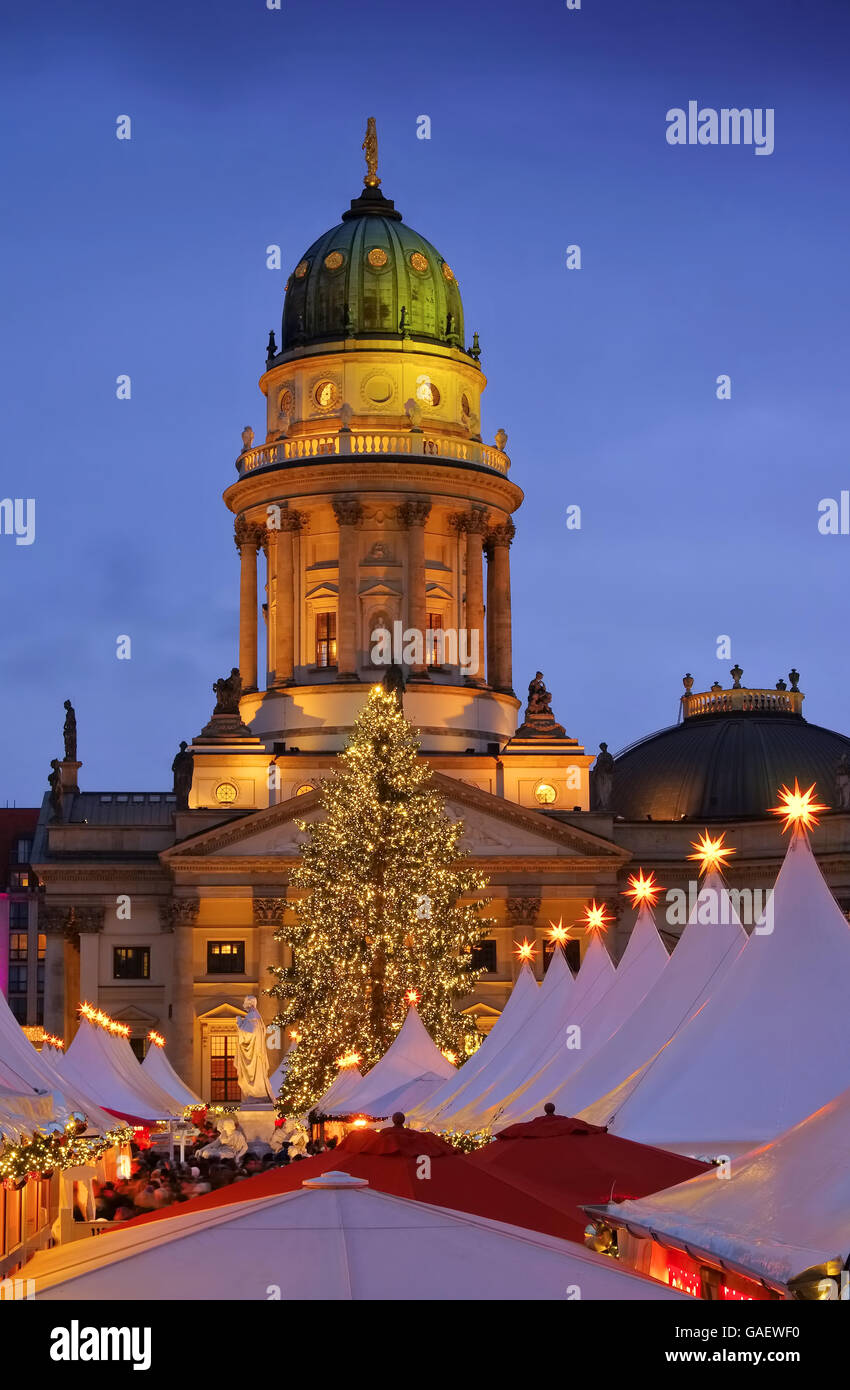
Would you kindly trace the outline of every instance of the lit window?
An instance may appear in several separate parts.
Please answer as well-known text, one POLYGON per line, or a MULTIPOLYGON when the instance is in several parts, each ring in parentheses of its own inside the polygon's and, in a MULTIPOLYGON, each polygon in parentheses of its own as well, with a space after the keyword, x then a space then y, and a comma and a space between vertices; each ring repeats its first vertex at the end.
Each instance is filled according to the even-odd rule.
POLYGON ((117 947, 113 949, 113 979, 150 979, 150 947, 117 947))
POLYGON ((316 614, 316 666, 321 668, 335 666, 337 661, 337 613, 330 612, 316 614))
POLYGON ((313 784, 305 783, 298 787, 295 793, 296 796, 304 795, 314 790, 313 784))
POLYGON ((443 615, 438 613, 428 613, 428 619, 426 641, 426 664, 439 666, 443 664, 444 660, 443 615))
POLYGON ((207 974, 245 974, 245 941, 212 941, 207 943, 207 974))

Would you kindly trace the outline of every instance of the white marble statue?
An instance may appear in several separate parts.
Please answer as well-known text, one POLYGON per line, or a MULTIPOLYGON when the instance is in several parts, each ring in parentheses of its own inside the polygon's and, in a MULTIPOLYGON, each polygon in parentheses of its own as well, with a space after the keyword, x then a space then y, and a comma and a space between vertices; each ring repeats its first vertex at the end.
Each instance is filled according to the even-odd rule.
POLYGON ((269 1069, 265 1038, 266 1032, 265 1024, 257 1008, 257 997, 247 995, 242 1004, 247 1011, 245 1017, 238 1021, 236 1059, 237 1077, 243 1104, 253 1101, 274 1102, 275 1098, 269 1079, 269 1069))
POLYGON ((248 1146, 245 1136, 235 1119, 227 1114, 217 1123, 218 1135, 217 1139, 200 1151, 200 1157, 206 1158, 239 1159, 247 1152, 248 1146))

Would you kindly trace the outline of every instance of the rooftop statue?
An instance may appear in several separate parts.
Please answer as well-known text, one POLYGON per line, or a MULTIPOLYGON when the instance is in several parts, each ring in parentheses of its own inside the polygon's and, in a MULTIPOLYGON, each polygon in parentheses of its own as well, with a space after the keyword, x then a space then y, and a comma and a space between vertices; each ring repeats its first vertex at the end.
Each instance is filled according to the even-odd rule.
POLYGON ((64 705, 66 713, 63 729, 65 756, 66 761, 77 761, 77 729, 75 712, 70 700, 65 700, 64 705))
POLYGON ((528 685, 528 700, 523 723, 517 731, 517 737, 565 738, 565 728, 557 723, 551 709, 552 696, 545 685, 542 672, 537 671, 534 678, 528 685))
POLYGON ((373 116, 367 119, 367 129, 362 148, 365 154, 367 169, 367 174, 364 178, 364 184, 368 187, 378 187, 381 181, 377 176, 378 154, 378 144, 376 128, 376 120, 373 116))

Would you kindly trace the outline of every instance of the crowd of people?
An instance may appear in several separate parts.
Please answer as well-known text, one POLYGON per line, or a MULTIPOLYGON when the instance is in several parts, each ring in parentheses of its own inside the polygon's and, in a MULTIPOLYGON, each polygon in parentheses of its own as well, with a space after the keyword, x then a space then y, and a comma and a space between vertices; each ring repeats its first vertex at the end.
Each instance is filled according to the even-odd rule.
POLYGON ((185 1161, 172 1160, 150 1147, 143 1149, 134 1144, 132 1148, 133 1167, 129 1177, 94 1185, 96 1218, 111 1222, 122 1222, 176 1203, 182 1203, 230 1184, 243 1181, 273 1168, 300 1161, 325 1147, 335 1147, 336 1139, 330 1139, 326 1145, 308 1143, 302 1152, 292 1152, 286 1143, 277 1151, 260 1155, 248 1152, 239 1159, 202 1157, 202 1152, 216 1136, 218 1130, 206 1120, 200 1125, 198 1137, 186 1149, 185 1161))

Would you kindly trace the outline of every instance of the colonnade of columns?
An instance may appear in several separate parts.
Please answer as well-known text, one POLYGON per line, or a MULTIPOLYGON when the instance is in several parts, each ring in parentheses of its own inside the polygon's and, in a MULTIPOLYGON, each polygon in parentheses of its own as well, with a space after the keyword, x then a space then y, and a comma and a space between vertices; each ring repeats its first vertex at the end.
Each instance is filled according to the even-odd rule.
MULTIPOLYGON (((296 661, 293 593, 296 585, 296 536, 307 520, 300 512, 281 507, 279 526, 273 529, 237 517, 234 538, 240 557, 240 614, 239 667, 244 692, 258 689, 257 555, 261 548, 266 554, 268 579, 268 640, 270 684, 281 687, 293 683, 296 661)), ((469 644, 476 643, 480 655, 480 672, 467 678, 477 685, 484 685, 484 656, 486 643, 486 683, 496 690, 512 692, 511 641, 511 606, 509 549, 516 530, 510 519, 492 525, 485 508, 475 505, 453 515, 450 521, 464 541, 466 574, 464 615, 469 644), (487 561, 487 593, 485 610, 484 557, 487 561)), ((356 499, 335 499, 332 504, 339 531, 337 634, 337 680, 356 681, 358 664, 358 530, 364 518, 363 505, 356 499)), ((432 504, 423 499, 413 499, 398 506, 397 518, 407 537, 406 626, 425 635, 428 623, 426 577, 425 532, 432 504)), ((427 679, 427 668, 422 664, 412 667, 412 676, 427 679)))

